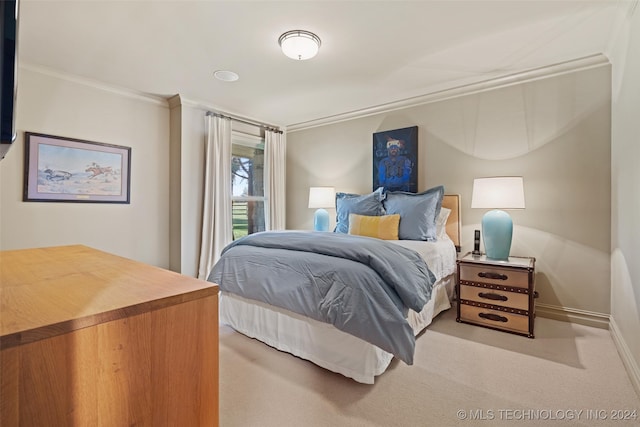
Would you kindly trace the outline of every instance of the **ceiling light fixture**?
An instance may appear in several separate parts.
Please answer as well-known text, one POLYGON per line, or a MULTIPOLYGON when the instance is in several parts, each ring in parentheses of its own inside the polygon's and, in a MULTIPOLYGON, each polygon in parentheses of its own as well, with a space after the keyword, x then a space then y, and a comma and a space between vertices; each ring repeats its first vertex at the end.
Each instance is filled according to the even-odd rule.
POLYGON ((302 30, 294 30, 286 32, 279 37, 278 42, 283 52, 287 57, 298 60, 304 60, 312 58, 318 53, 321 43, 320 37, 310 32, 302 30))
POLYGON ((239 78, 238 74, 232 71, 224 70, 218 70, 214 72, 214 77, 221 81, 230 82, 237 81, 239 78))

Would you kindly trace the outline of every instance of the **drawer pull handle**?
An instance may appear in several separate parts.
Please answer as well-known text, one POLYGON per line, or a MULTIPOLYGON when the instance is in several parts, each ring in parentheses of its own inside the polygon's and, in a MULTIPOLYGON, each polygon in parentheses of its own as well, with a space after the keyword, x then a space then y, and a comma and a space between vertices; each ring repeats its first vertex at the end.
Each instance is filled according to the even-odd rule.
POLYGON ((508 322, 508 318, 496 314, 490 313, 479 313, 479 317, 483 318, 484 319, 490 320, 498 322, 508 322))
POLYGON ((508 276, 503 274, 491 272, 482 272, 478 273, 478 276, 482 278, 486 278, 500 280, 507 280, 508 276))
POLYGON ((496 301, 507 301, 509 297, 502 295, 501 295, 494 293, 489 293, 479 292, 478 295, 481 298, 488 299, 496 301))

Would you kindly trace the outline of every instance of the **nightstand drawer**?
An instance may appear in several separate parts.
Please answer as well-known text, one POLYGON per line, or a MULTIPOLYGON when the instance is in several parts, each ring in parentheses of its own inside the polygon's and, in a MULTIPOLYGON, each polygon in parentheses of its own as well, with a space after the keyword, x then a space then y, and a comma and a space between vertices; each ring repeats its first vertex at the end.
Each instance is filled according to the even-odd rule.
POLYGON ((508 286, 522 288, 529 288, 529 274, 527 270, 519 269, 513 269, 496 267, 491 265, 482 265, 460 264, 460 275, 459 279, 462 281, 468 281, 494 284, 504 286, 508 286))
POLYGON ((459 306, 460 312, 460 320, 470 322, 501 329, 524 334, 529 334, 529 316, 511 313, 485 308, 463 304, 459 306))
POLYGON ((468 300, 514 308, 526 311, 529 311, 529 294, 517 293, 479 287, 474 286, 460 285, 460 293, 459 297, 464 300, 468 300))

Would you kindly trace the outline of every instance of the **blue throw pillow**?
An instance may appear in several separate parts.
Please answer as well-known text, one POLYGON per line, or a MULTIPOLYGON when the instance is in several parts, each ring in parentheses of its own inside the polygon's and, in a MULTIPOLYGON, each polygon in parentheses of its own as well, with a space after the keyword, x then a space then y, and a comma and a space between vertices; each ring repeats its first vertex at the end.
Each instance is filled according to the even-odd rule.
POLYGON ((336 199, 337 221, 335 232, 348 234, 349 228, 349 214, 354 214, 372 216, 377 216, 384 215, 385 211, 382 202, 385 196, 384 190, 381 186, 373 192, 365 195, 352 194, 348 193, 336 193, 336 199))
POLYGON ((387 214, 400 214, 399 237, 402 240, 412 240, 437 241, 437 230, 436 221, 441 209, 444 192, 444 186, 437 186, 425 191, 421 193, 393 192, 387 192, 384 202, 384 207, 387 214))

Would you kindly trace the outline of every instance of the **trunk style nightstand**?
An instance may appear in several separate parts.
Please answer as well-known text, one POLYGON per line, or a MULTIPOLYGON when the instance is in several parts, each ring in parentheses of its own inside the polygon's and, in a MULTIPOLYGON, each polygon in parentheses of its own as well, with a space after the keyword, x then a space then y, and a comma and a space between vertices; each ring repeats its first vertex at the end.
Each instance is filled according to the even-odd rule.
POLYGON ((535 289, 535 258, 527 257, 510 257, 504 261, 487 259, 485 255, 475 255, 468 253, 457 261, 457 292, 458 300, 456 321, 482 326, 534 338, 534 323, 535 311, 534 300, 537 296, 535 289))

